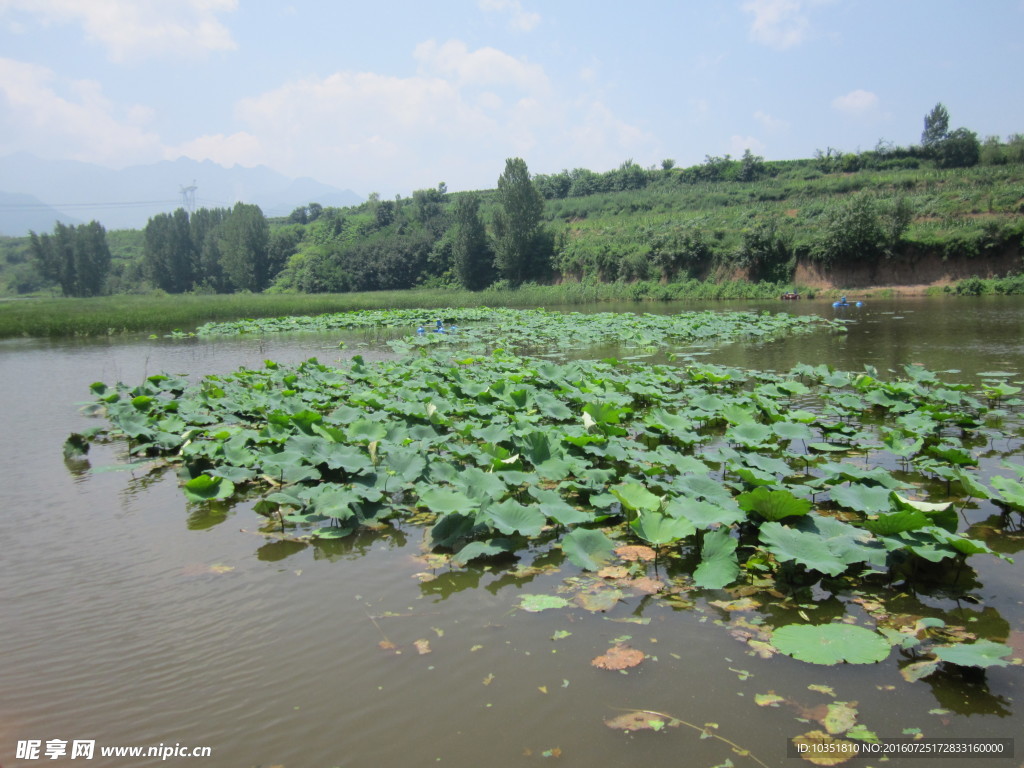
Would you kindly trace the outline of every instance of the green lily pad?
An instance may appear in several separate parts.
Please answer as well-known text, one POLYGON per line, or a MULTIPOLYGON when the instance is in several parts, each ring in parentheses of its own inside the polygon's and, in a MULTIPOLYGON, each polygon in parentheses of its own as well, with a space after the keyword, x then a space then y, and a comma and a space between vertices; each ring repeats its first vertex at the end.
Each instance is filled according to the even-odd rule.
POLYGON ((984 668, 994 666, 1002 667, 1011 664, 1002 657, 1011 655, 1014 651, 1009 646, 991 641, 982 639, 970 644, 938 645, 933 647, 932 651, 939 660, 960 666, 968 666, 984 668))
POLYGON ((777 521, 786 517, 806 515, 814 505, 810 500, 798 498, 787 490, 770 490, 765 487, 759 487, 754 490, 737 496, 736 500, 743 509, 755 512, 768 521, 777 521))
POLYGON ((207 474, 202 474, 185 483, 183 487, 185 495, 189 501, 198 503, 212 500, 229 498, 234 492, 235 486, 230 480, 220 477, 213 477, 207 474))
POLYGON ((612 560, 616 544, 605 534, 601 531, 581 528, 577 528, 562 538, 562 548, 566 555, 572 563, 585 570, 596 571, 612 560))
POLYGON ((662 499, 649 491, 642 484, 631 482, 612 487, 608 490, 628 509, 632 511, 646 510, 652 511, 660 509, 662 499))
POLYGON ((780 652, 805 662, 824 665, 834 665, 840 663, 863 664, 876 663, 887 658, 890 652, 890 646, 887 640, 877 633, 860 626, 845 624, 826 624, 822 625, 788 625, 775 630, 771 637, 771 642, 780 652))
POLYGON ((701 553, 702 559, 692 575, 697 586, 709 589, 719 589, 734 581, 740 572, 736 554, 737 540, 731 537, 728 529, 723 528, 705 533, 701 553))
POLYGON ((529 612, 539 612, 550 609, 555 609, 567 607, 570 603, 567 599, 558 596, 550 595, 534 595, 529 594, 521 596, 519 608, 529 612))
POLYGON ((656 547, 670 544, 693 534, 696 530, 694 524, 684 517, 675 518, 656 512, 643 512, 629 525, 640 538, 656 547))

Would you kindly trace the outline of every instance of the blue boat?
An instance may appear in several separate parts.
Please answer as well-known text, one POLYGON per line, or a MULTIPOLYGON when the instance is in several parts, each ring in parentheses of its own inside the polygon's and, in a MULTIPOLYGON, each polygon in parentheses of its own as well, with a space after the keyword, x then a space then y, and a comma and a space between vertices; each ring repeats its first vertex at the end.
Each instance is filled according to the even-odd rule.
POLYGON ((863 302, 859 301, 852 302, 848 301, 846 296, 842 296, 839 301, 833 302, 832 306, 835 308, 846 307, 855 307, 859 308, 864 306, 863 302))

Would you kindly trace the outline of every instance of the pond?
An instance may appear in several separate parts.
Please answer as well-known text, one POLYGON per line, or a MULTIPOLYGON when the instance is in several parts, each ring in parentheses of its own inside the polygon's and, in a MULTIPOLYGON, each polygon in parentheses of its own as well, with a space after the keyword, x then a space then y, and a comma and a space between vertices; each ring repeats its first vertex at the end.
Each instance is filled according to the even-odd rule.
MULTIPOLYGON (((896 653, 880 664, 817 666, 780 655, 762 658, 747 641, 763 616, 775 621, 813 610, 832 616, 871 610, 822 592, 818 604, 766 603, 746 610, 728 590, 696 590, 668 600, 630 593, 603 611, 583 601, 538 613, 524 609, 524 595, 578 595, 593 578, 545 548, 523 553, 517 563, 451 567, 428 557, 424 527, 406 524, 317 544, 264 536, 253 503, 187 505, 174 472, 126 466, 121 441, 93 446, 86 463, 62 458, 65 438, 96 423, 79 412, 93 381, 137 383, 153 373, 223 374, 270 359, 289 364, 315 356, 325 363, 360 352, 367 361, 390 354, 375 335, 333 334, 205 339, 15 340, 0 343, 0 391, 4 404, 4 436, 0 457, 5 500, 0 522, 0 602, 4 618, 0 644, 0 764, 32 765, 15 754, 19 742, 95 741, 94 766, 158 765, 162 758, 102 756, 100 747, 211 748, 211 757, 167 761, 230 766, 514 766, 550 762, 566 765, 801 765, 788 756, 789 740, 831 718, 849 717, 881 737, 1011 738, 1022 731, 1024 713, 1016 704, 1024 671, 1018 665, 989 669, 982 678, 937 674, 909 684, 901 674, 896 653), (620 643, 645 653, 641 665, 620 672, 596 668, 591 662, 620 643), (657 730, 625 731, 608 725, 640 709, 657 730)), ((1024 301, 994 297, 976 299, 898 299, 837 311, 823 301, 716 305, 714 310, 753 309, 842 317, 848 333, 799 335, 757 344, 689 349, 703 362, 783 372, 800 362, 858 371, 871 364, 883 375, 911 362, 944 373, 944 380, 976 382, 979 372, 1003 371, 1018 383, 1024 375, 1024 301)), ((996 635, 1024 657, 1024 565, 977 554, 968 561, 968 590, 909 590, 896 601, 906 615, 938 617, 985 637, 996 635)), ((973 524, 989 520, 998 512, 989 502, 974 502, 967 511, 973 524)), ((1011 556, 1024 542, 1009 533, 992 547, 1011 556)), ((645 313, 695 308, 689 304, 640 306, 645 313)), ((1020 464, 1020 439, 1000 447, 1020 464)), ((943 765, 974 765, 974 760, 954 757, 943 765)))

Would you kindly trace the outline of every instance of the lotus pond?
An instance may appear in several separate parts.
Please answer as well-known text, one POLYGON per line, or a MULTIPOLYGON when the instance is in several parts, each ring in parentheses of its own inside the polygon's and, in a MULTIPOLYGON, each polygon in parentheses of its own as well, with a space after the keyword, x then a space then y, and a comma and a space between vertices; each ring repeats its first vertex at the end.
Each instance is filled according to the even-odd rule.
POLYGON ((9 545, 2 564, 6 627, 0 754, 10 759, 18 739, 97 739, 97 744, 210 744, 214 763, 250 766, 599 764, 786 765, 794 743, 870 743, 880 739, 1013 738, 1023 720, 1015 704, 1024 645, 1020 568, 1024 495, 1021 344, 1024 304, 1015 300, 972 303, 973 316, 949 320, 950 302, 903 300, 838 317, 822 303, 785 308, 652 314, 493 310, 399 311, 212 324, 191 334, 117 342, 10 342, 1 350, 10 439, 4 449, 11 508, 0 524, 9 545))

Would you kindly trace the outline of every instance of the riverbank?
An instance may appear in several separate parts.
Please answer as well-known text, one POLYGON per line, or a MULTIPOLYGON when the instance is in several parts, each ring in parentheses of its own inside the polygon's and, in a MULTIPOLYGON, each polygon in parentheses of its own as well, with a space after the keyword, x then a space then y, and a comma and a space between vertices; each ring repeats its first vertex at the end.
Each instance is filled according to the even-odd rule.
POLYGON ((298 315, 305 316, 369 309, 395 309, 457 307, 503 307, 520 308, 642 302, 660 305, 668 301, 681 302, 776 300, 786 293, 797 292, 803 298, 835 299, 842 295, 857 299, 905 296, 940 296, 1024 293, 1024 275, 1001 278, 969 277, 956 283, 950 277, 924 282, 862 284, 855 275, 835 271, 828 273, 800 265, 796 283, 753 283, 745 280, 661 282, 656 281, 616 282, 565 282, 555 285, 528 284, 515 288, 493 287, 477 293, 460 289, 424 288, 407 290, 334 294, 169 294, 120 295, 82 299, 43 297, 0 301, 0 339, 20 337, 98 337, 140 333, 161 334, 192 331, 205 322, 298 315))

